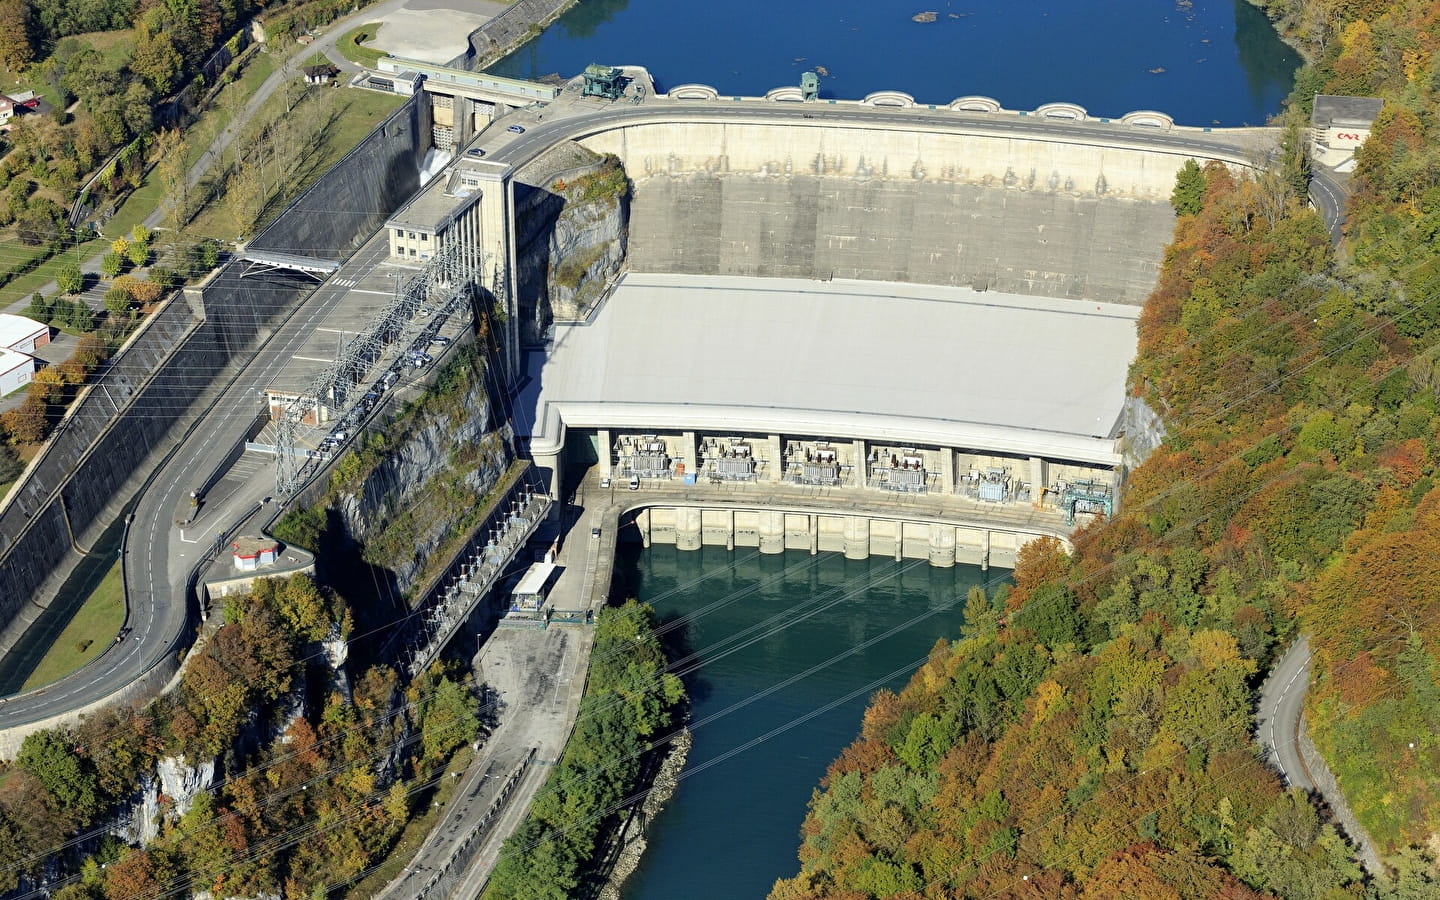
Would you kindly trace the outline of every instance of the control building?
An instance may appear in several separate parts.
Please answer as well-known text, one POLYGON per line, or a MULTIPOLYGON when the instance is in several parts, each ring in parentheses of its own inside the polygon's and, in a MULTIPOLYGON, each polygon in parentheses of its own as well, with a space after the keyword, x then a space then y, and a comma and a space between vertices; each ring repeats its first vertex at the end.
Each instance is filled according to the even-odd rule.
POLYGON ((1315 95, 1312 111, 1312 128, 1317 149, 1327 156, 1337 151, 1352 154, 1369 138, 1371 128, 1383 105, 1381 98, 1322 95, 1315 95))
POLYGON ((475 268, 481 267, 485 226, 482 199, 488 191, 506 191, 505 179, 509 166, 466 156, 432 181, 430 185, 387 220, 390 254, 393 260, 421 264, 452 243, 459 243, 470 251, 464 261, 475 268))

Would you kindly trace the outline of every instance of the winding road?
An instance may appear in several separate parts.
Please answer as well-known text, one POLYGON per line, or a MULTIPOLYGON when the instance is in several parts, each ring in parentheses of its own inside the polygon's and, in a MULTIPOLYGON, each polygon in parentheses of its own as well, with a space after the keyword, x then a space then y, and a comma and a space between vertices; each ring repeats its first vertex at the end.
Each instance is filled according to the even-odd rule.
POLYGON ((1317 788, 1300 755, 1298 730, 1305 696, 1310 685, 1312 653, 1306 637, 1301 635, 1277 662, 1262 689, 1256 716, 1256 737, 1264 748, 1266 760, 1279 769, 1287 785, 1314 792, 1317 788))

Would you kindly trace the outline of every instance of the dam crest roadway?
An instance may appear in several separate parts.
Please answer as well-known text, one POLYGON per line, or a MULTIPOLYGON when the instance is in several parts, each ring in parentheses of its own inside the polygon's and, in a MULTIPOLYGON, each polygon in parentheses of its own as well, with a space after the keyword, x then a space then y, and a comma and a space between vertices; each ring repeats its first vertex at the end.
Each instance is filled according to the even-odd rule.
MULTIPOLYGON (((796 176, 796 160, 809 160, 804 175, 931 183, 951 182, 1162 204, 1183 161, 1217 159, 1242 167, 1263 159, 1276 138, 1274 130, 1177 128, 1156 112, 1102 122, 1065 103, 1021 115, 975 97, 937 108, 913 106, 902 93, 880 92, 863 101, 798 101, 787 91, 764 98, 728 99, 688 85, 659 97, 649 90, 615 103, 580 96, 575 86, 524 109, 471 109, 451 95, 454 169, 474 171, 480 183, 471 240, 477 275, 507 307, 506 366, 515 377, 523 371, 516 292, 515 199, 517 174, 552 148, 571 142, 622 158, 643 202, 645 179, 744 172, 780 181, 796 176), (932 142, 954 161, 921 170, 915 161, 932 142)), ((1122 458, 1123 372, 1134 350, 1133 319, 1140 297, 1109 305, 1089 297, 1008 299, 980 284, 947 286, 941 296, 920 284, 876 285, 876 295, 904 288, 907 304, 944 306, 961 334, 966 304, 1038 310, 1095 328, 1093 362, 1066 328, 1050 328, 1041 342, 1024 344, 1029 327, 998 324, 991 334, 1011 356, 1073 354, 1075 367, 1094 365, 1093 378, 1070 392, 1071 422, 1047 437, 1032 426, 1029 445, 1020 439, 1024 421, 915 424, 890 434, 882 409, 837 405, 871 418, 863 422, 834 417, 796 426, 777 417, 746 423, 721 410, 713 419, 683 422, 677 406, 622 415, 623 397, 543 396, 572 377, 531 368, 531 393, 521 395, 544 426, 528 436, 538 462, 558 473, 565 442, 558 423, 588 432, 604 476, 684 483, 687 475, 708 479, 684 491, 741 491, 734 481, 779 483, 823 497, 831 490, 862 490, 868 504, 912 502, 920 493, 952 494, 982 515, 988 504, 1003 502, 1028 512, 1052 491, 1092 483, 1093 493, 1079 492, 1081 507, 1115 495, 1122 458)), ((25 734, 113 702, 151 695, 171 679, 193 615, 188 599, 197 538, 173 526, 176 503, 192 484, 217 483, 230 469, 229 449, 244 442, 257 415, 255 396, 277 382, 336 311, 373 309, 390 273, 414 270, 394 257, 388 227, 379 229, 312 291, 241 370, 207 385, 219 398, 154 474, 134 509, 124 537, 129 636, 81 671, 40 691, 14 696, 0 705, 0 756, 12 757, 25 734)), ((227 533, 274 492, 274 465, 261 465, 233 480, 225 506, 205 511, 206 534, 227 533)), ((601 331, 628 292, 666 278, 744 279, 733 272, 685 273, 636 269, 595 314, 601 331)), ((974 373, 963 383, 926 389, 975 393, 1018 415, 1035 408, 1005 403, 1006 377, 974 373)), ((874 397, 908 388, 903 348, 892 349, 900 358, 865 375, 874 397)), ((1055 495, 1037 523, 1014 531, 1028 535, 1069 533, 1055 495)), ((830 271, 811 271, 817 295, 857 285, 830 271)), ((864 317, 880 309, 873 298, 851 309, 849 341, 866 332, 864 317)), ((756 388, 794 372, 748 368, 740 374, 756 388)), ((635 84, 650 85, 642 69, 626 68, 635 84)), ((809 361, 824 357, 818 331, 809 361)), ((574 322, 561 330, 578 334, 587 326, 574 322)), ((989 337, 972 331, 978 349, 989 337)), ((812 305, 802 315, 824 316, 812 305)), ((864 208, 848 213, 863 222, 864 208)))

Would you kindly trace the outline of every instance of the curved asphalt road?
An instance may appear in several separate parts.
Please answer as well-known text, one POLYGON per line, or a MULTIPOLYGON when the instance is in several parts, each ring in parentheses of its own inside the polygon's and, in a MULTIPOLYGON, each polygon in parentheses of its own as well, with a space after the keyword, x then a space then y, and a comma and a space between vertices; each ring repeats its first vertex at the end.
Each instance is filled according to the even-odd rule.
POLYGON ((1299 754, 1298 728, 1305 695, 1310 685, 1312 656, 1307 637, 1301 635, 1277 662, 1263 687, 1256 716, 1256 737, 1265 749, 1265 758, 1280 771, 1287 785, 1313 792, 1317 789, 1299 754))
MULTIPOLYGON (((173 523, 178 503, 188 492, 208 481, 257 413, 258 393, 270 382, 347 289, 323 285, 264 346, 161 469, 136 506, 125 543, 130 635, 86 668, 42 690, 9 698, 0 705, 0 730, 45 719, 101 701, 135 681, 178 650, 185 636, 187 579, 192 567, 208 541, 234 524, 203 508, 194 529, 205 536, 183 534, 173 523)), ((825 104, 648 100, 639 106, 624 101, 599 107, 594 101, 566 102, 567 98, 540 111, 529 110, 506 117, 485 131, 473 145, 486 147, 488 160, 519 167, 555 144, 630 123, 711 121, 808 124, 862 128, 874 126, 1028 139, 1041 138, 1111 146, 1128 146, 1196 156, 1241 159, 1257 157, 1255 143, 1265 140, 1253 131, 1237 136, 1195 131, 1161 132, 1108 123, 1089 123, 925 109, 908 110, 825 104), (526 125, 524 134, 509 134, 504 127, 516 122, 526 125)), ((261 479, 252 479, 249 496, 235 498, 234 508, 224 512, 237 517, 272 489, 261 479)), ((341 268, 373 266, 384 252, 367 249, 341 268)))
POLYGON ((1312 170, 1310 186, 1310 198, 1326 223, 1332 244, 1338 245, 1343 237, 1343 228, 1346 222, 1345 207, 1348 196, 1348 189, 1319 166, 1314 166, 1312 170))

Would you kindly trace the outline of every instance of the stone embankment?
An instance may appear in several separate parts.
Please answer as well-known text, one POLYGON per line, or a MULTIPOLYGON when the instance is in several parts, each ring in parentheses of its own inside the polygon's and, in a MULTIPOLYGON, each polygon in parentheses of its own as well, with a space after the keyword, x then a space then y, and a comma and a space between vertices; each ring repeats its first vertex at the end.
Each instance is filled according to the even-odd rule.
POLYGON ((598 900, 620 900, 620 889, 628 878, 638 867, 648 844, 647 832, 649 824, 666 805, 677 789, 693 740, 692 732, 687 727, 677 735, 658 771, 638 817, 641 827, 623 837, 624 845, 618 854, 615 865, 607 882, 598 895, 598 900))
POLYGON ((579 0, 519 0, 470 35, 470 50, 462 60, 457 62, 474 71, 481 70, 513 51, 576 4, 579 0))

